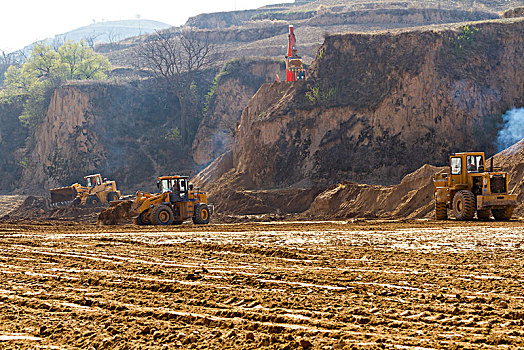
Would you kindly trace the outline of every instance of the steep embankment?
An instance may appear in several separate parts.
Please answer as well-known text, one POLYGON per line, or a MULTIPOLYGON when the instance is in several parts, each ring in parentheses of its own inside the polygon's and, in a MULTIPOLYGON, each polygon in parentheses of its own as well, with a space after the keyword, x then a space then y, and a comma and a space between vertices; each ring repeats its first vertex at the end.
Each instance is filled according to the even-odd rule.
POLYGON ((263 83, 274 81, 277 75, 284 77, 285 67, 283 62, 270 59, 250 59, 242 58, 226 64, 215 80, 211 95, 208 95, 207 110, 193 142, 193 160, 200 165, 207 164, 231 148, 234 130, 240 118, 242 111, 252 97, 263 83))
POLYGON ((54 92, 46 116, 35 132, 31 143, 27 151, 27 165, 23 172, 23 191, 34 193, 46 193, 48 188, 60 185, 66 185, 83 180, 83 175, 100 172, 106 177, 115 179, 122 190, 134 192, 138 185, 154 186, 154 177, 162 173, 177 171, 191 173, 194 168, 189 149, 178 144, 176 140, 169 138, 169 131, 178 125, 178 106, 174 100, 161 91, 157 90, 152 82, 145 81, 138 83, 121 84, 101 83, 77 83, 64 86, 54 92))
POLYGON ((190 145, 184 145, 173 135, 172 130, 179 126, 180 119, 178 101, 151 79, 125 83, 107 82, 75 82, 57 89, 52 96, 46 115, 33 134, 26 150, 20 150, 24 155, 18 158, 25 160, 21 186, 26 193, 46 194, 49 188, 81 181, 86 174, 101 172, 103 176, 116 180, 119 187, 126 192, 134 192, 138 189, 154 190, 155 177, 164 174, 180 173, 190 175, 194 174, 199 164, 209 163, 212 159, 231 147, 232 134, 243 108, 262 83, 275 79, 276 74, 282 75, 283 66, 280 61, 239 59, 227 64, 217 79, 213 94, 209 95, 208 112, 195 137, 193 154, 190 145))
POLYGON ((524 20, 516 19, 462 26, 454 30, 432 30, 370 35, 352 34, 329 36, 320 49, 317 60, 312 64, 310 81, 290 85, 283 83, 263 86, 244 111, 235 138, 233 161, 234 168, 258 188, 271 188, 295 185, 328 185, 345 180, 381 184, 398 183, 404 175, 415 170, 424 164, 443 164, 450 152, 478 149, 493 153, 500 115, 511 107, 524 105, 524 20))

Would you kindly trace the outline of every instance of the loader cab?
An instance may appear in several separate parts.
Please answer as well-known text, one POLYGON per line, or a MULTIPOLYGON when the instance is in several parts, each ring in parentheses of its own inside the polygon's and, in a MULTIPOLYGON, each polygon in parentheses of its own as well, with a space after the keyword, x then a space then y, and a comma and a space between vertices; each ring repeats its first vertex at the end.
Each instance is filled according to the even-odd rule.
POLYGON ((85 179, 86 183, 86 187, 93 188, 102 184, 102 179, 100 174, 96 174, 94 175, 86 176, 85 179))
POLYGON ((449 186, 453 186, 459 189, 458 187, 470 188, 481 179, 476 179, 481 176, 481 174, 485 172, 485 158, 483 152, 470 152, 466 153, 456 153, 450 156, 449 161, 450 167, 449 186))
POLYGON ((188 184, 189 178, 186 176, 167 176, 163 177, 159 177, 158 180, 157 185, 161 193, 171 192, 174 196, 179 196, 181 200, 187 199, 188 189, 188 184))

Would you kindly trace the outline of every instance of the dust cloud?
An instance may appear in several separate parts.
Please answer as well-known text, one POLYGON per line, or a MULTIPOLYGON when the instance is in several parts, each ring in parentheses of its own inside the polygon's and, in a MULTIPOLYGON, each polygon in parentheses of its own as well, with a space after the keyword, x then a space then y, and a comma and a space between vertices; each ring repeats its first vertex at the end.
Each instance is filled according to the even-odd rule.
POLYGON ((499 151, 501 151, 516 143, 524 138, 524 108, 513 108, 503 115, 504 127, 499 131, 497 141, 497 146, 499 151))

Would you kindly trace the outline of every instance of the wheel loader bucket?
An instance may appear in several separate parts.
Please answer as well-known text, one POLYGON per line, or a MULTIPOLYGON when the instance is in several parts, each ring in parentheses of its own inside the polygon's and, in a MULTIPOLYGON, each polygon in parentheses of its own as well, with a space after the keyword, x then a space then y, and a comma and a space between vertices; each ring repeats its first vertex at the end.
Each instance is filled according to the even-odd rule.
POLYGON ((77 192, 75 188, 71 186, 67 186, 69 187, 66 187, 50 189, 51 203, 53 205, 62 205, 69 204, 76 198, 77 194, 77 192))

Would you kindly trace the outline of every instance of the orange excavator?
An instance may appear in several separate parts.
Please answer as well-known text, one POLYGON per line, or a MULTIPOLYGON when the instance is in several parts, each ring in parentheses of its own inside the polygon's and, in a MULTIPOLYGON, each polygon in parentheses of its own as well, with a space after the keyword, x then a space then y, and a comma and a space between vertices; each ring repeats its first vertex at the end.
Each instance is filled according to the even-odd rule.
POLYGON ((288 50, 286 58, 286 81, 289 82, 306 79, 306 70, 303 65, 301 57, 297 55, 296 42, 296 38, 294 33, 294 29, 293 25, 289 25, 288 46, 288 50))

